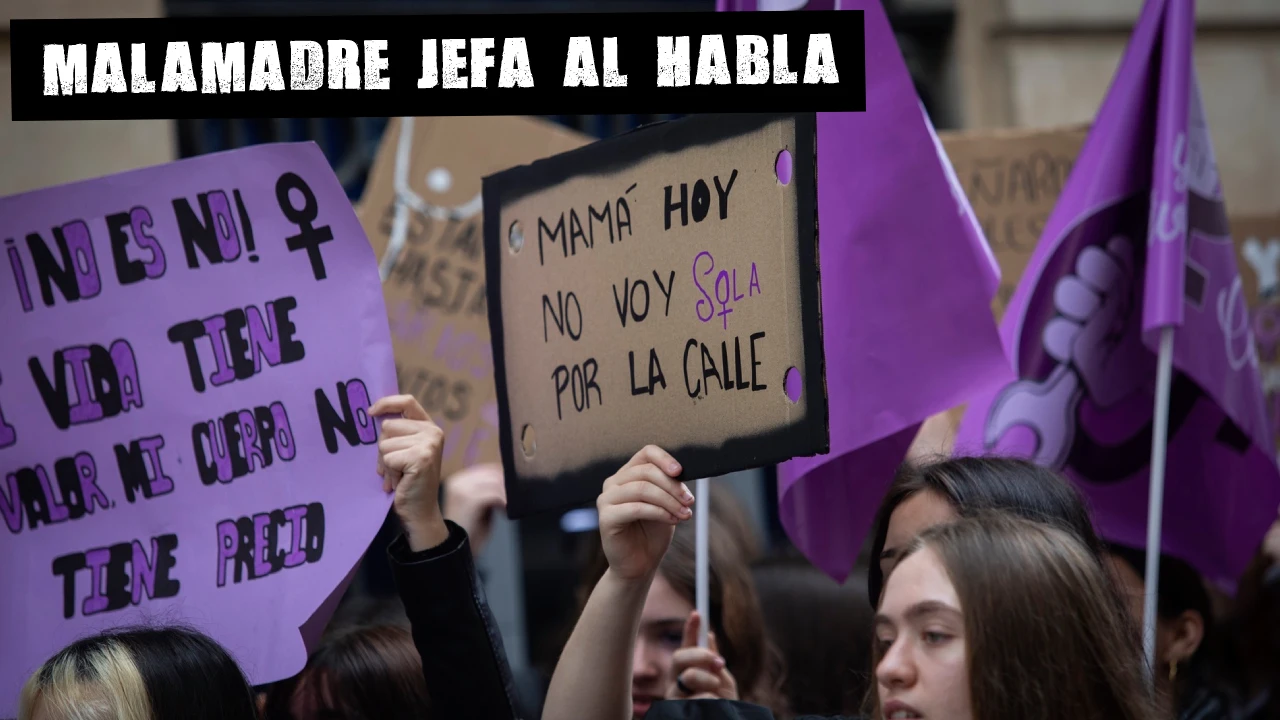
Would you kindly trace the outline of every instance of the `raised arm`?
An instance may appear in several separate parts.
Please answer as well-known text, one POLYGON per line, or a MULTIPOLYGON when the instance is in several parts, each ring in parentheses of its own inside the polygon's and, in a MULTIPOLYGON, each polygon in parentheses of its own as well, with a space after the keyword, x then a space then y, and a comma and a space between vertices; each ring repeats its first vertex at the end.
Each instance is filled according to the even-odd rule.
POLYGON ((609 566, 592 593, 558 663, 549 688, 543 714, 544 720, 629 720, 632 716, 630 689, 634 645, 646 597, 660 563, 672 539, 676 524, 692 518, 691 506, 694 499, 687 487, 676 479, 681 473, 681 467, 666 451, 648 445, 605 482, 597 503, 602 544, 609 566))
POLYGON ((414 642, 420 655, 431 704, 432 717, 455 718, 515 719, 522 715, 499 630, 491 614, 477 576, 466 531, 457 524, 444 520, 439 502, 444 434, 412 396, 402 395, 380 399, 368 412, 372 416, 402 415, 383 420, 377 472, 384 478, 384 490, 394 493, 394 508, 405 532, 388 548, 399 591, 411 624, 414 642))

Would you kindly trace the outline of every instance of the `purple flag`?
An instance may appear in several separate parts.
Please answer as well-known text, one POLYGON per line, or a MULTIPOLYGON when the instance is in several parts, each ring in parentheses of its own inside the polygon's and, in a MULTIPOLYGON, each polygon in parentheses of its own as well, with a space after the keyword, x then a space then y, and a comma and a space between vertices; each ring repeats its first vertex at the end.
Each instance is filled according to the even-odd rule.
MULTIPOLYGON (((989 308, 1000 278, 997 266, 921 106, 880 0, 847 0, 809 3, 806 9, 851 9, 865 12, 868 112, 818 114, 819 223, 824 332, 832 450, 828 455, 791 460, 780 467, 779 500, 782 522, 792 540, 819 569, 843 582, 858 555, 879 502, 924 419, 1000 387, 1012 378, 989 308)), ((719 10, 794 9, 804 2, 720 1, 719 10)))
POLYGON ((1148 0, 1093 128, 1003 320, 1001 334, 1019 379, 969 408, 957 438, 956 451, 992 451, 1026 456, 1068 474, 1089 496, 1101 534, 1112 541, 1145 547, 1158 328, 1176 325, 1163 534, 1163 551, 1187 560, 1214 582, 1229 588, 1250 559, 1280 504, 1280 481, 1269 438, 1256 355, 1207 126, 1191 61, 1194 20, 1193 0, 1148 0))

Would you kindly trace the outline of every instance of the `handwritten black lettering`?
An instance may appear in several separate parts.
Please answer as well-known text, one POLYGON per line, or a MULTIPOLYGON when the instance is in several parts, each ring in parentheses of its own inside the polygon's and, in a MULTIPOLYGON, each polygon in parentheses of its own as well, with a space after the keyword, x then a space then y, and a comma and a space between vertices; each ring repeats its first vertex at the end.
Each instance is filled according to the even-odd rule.
POLYGON ((595 389, 598 406, 603 404, 601 390, 597 382, 598 362, 593 358, 588 358, 582 364, 564 365, 557 366, 551 375, 555 387, 558 419, 563 419, 562 406, 562 396, 566 389, 570 391, 574 408, 579 413, 590 408, 590 390, 595 389))
POLYGON ((45 370, 39 358, 29 358, 28 366, 43 402, 55 426, 61 429, 114 417, 134 407, 142 408, 143 402, 136 360, 131 345, 125 340, 117 338, 108 349, 98 344, 70 347, 55 351, 49 371, 45 370), (74 387, 75 403, 71 399, 71 389, 66 382, 69 369, 74 387))
POLYGON ((285 569, 318 562, 323 554, 325 538, 325 513, 322 503, 311 503, 218 522, 216 528, 219 545, 217 564, 217 587, 224 587, 229 577, 233 583, 263 578, 285 569), (287 544, 280 542, 285 537, 290 538, 287 544), (232 571, 228 574, 227 564, 232 564, 232 571))
MULTIPOLYGON (((248 214, 238 190, 233 190, 237 212, 233 214, 231 201, 225 190, 214 190, 197 195, 200 212, 199 218, 187 198, 174 198, 172 203, 189 269, 196 269, 200 267, 198 251, 210 265, 229 263, 239 258, 243 249, 251 253, 254 249, 253 236, 248 214), (236 222, 237 215, 240 220, 240 227, 236 222)), ((254 262, 257 255, 251 255, 249 259, 254 262)))
POLYGON ((542 295, 542 310, 544 329, 544 342, 549 341, 549 333, 547 321, 548 312, 553 323, 563 337, 567 332, 572 341, 578 341, 581 337, 583 326, 583 318, 581 306, 575 293, 571 291, 567 293, 556 291, 556 303, 553 305, 548 295, 542 295), (575 317, 577 329, 575 333, 574 324, 575 317), (568 307, 571 301, 573 308, 568 307))
POLYGON ((635 355, 634 350, 628 353, 630 369, 631 387, 632 396, 645 395, 654 395, 655 387, 660 384, 662 388, 666 390, 666 381, 662 371, 659 359, 655 348, 651 348, 649 352, 649 376, 647 385, 636 387, 635 368, 635 355))
MULTIPOLYGON (((695 224, 703 221, 710 212, 710 192, 707 182, 703 179, 698 179, 694 182, 691 199, 688 183, 679 183, 680 200, 673 203, 674 184, 664 187, 664 230, 670 230, 672 226, 672 214, 678 210, 680 214, 680 226, 688 226, 690 214, 695 224)), ((722 184, 719 175, 713 176, 713 180, 717 193, 718 206, 720 219, 727 219, 729 194, 737 177, 738 171, 734 169, 726 183, 722 184)))
POLYGON ((27 244, 35 268, 43 302, 50 308, 55 304, 53 289, 55 285, 67 303, 95 297, 101 292, 101 281, 93 246, 87 224, 82 220, 76 220, 52 229, 58 256, 57 259, 38 233, 31 233, 26 236, 27 244))
POLYGON ((337 436, 339 432, 351 447, 363 444, 374 444, 377 440, 377 427, 372 417, 367 414, 371 403, 366 386, 361 379, 353 379, 337 383, 337 394, 342 415, 337 412, 322 388, 315 391, 316 405, 327 451, 331 454, 337 454, 340 449, 337 436))
POLYGON ((205 382, 196 341, 203 337, 208 338, 216 370, 208 378, 215 387, 252 377, 263 370, 263 360, 269 367, 297 362, 305 358, 305 346, 293 336, 297 329, 289 315, 297 306, 296 298, 286 296, 265 304, 264 312, 251 305, 244 308, 236 308, 202 319, 189 320, 173 325, 168 332, 169 341, 183 346, 193 388, 198 392, 205 392, 205 382))
POLYGON ((232 411, 219 418, 195 423, 192 428, 192 444, 201 483, 208 487, 216 482, 225 483, 270 466, 276 457, 285 462, 291 461, 297 453, 294 436, 285 407, 277 400, 269 405, 232 411))
POLYGON ((81 615, 88 616, 138 605, 145 599, 153 600, 174 597, 181 589, 180 581, 170 575, 177 562, 173 552, 178 546, 178 537, 172 533, 149 538, 150 556, 142 542, 135 540, 60 556, 52 561, 52 573, 63 578, 63 614, 66 619, 74 618, 76 607, 76 575, 82 570, 89 570, 88 593, 81 605, 81 615))
POLYGON ((121 443, 113 446, 127 501, 134 504, 136 495, 140 493, 146 499, 168 494, 174 490, 174 482, 164 472, 159 451, 164 447, 164 440, 161 435, 132 440, 127 447, 121 443))
POLYGON ((5 487, 0 487, 0 511, 10 532, 17 535, 23 528, 24 513, 28 530, 35 530, 41 525, 52 525, 74 520, 94 513, 95 507, 108 509, 112 503, 97 484, 97 466, 92 456, 85 451, 62 458, 53 463, 55 485, 50 479, 44 466, 39 464, 20 469, 5 476, 5 487))

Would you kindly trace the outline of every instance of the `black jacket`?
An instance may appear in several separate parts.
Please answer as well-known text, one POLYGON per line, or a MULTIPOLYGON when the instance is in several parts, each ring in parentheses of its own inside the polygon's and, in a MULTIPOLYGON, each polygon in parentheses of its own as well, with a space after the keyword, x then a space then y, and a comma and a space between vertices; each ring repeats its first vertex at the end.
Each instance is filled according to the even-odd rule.
POLYGON ((393 541, 388 550, 400 596, 411 624, 414 642, 421 657, 434 720, 523 720, 519 694, 513 681, 499 630, 489 609, 478 577, 465 531, 453 522, 446 521, 450 536, 442 545, 417 553, 411 552, 403 534, 393 541))

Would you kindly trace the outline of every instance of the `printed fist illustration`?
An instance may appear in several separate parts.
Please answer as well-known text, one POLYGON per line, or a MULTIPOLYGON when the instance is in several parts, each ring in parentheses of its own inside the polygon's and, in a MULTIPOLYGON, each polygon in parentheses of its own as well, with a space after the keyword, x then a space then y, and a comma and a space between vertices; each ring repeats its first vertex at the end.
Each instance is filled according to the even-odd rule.
POLYGON ((1143 359, 1149 352, 1143 343, 1138 325, 1141 321, 1134 295, 1136 277, 1133 244, 1127 237, 1117 235, 1110 240, 1105 250, 1096 246, 1086 247, 1077 258, 1075 275, 1063 277, 1055 288, 1055 306, 1060 314, 1047 324, 1043 338, 1046 352, 1061 363, 1074 366, 1089 398, 1101 408, 1110 407, 1126 397, 1143 382, 1143 359))
POLYGON ((1037 446, 1032 459, 1039 464, 1062 469, 1073 445, 1078 404, 1086 394, 1097 406, 1107 409, 1125 398, 1145 381, 1143 357, 1147 353, 1138 325, 1140 319, 1134 297, 1136 265, 1132 241, 1117 234, 1104 247, 1088 246, 1077 255, 1074 274, 1061 277, 1054 289, 1054 306, 1058 314, 1046 324, 1042 337, 1043 349, 1059 364, 1044 381, 1019 381, 1007 386, 994 403, 984 436, 989 449, 1014 426, 1028 427, 1037 435, 1037 446))

